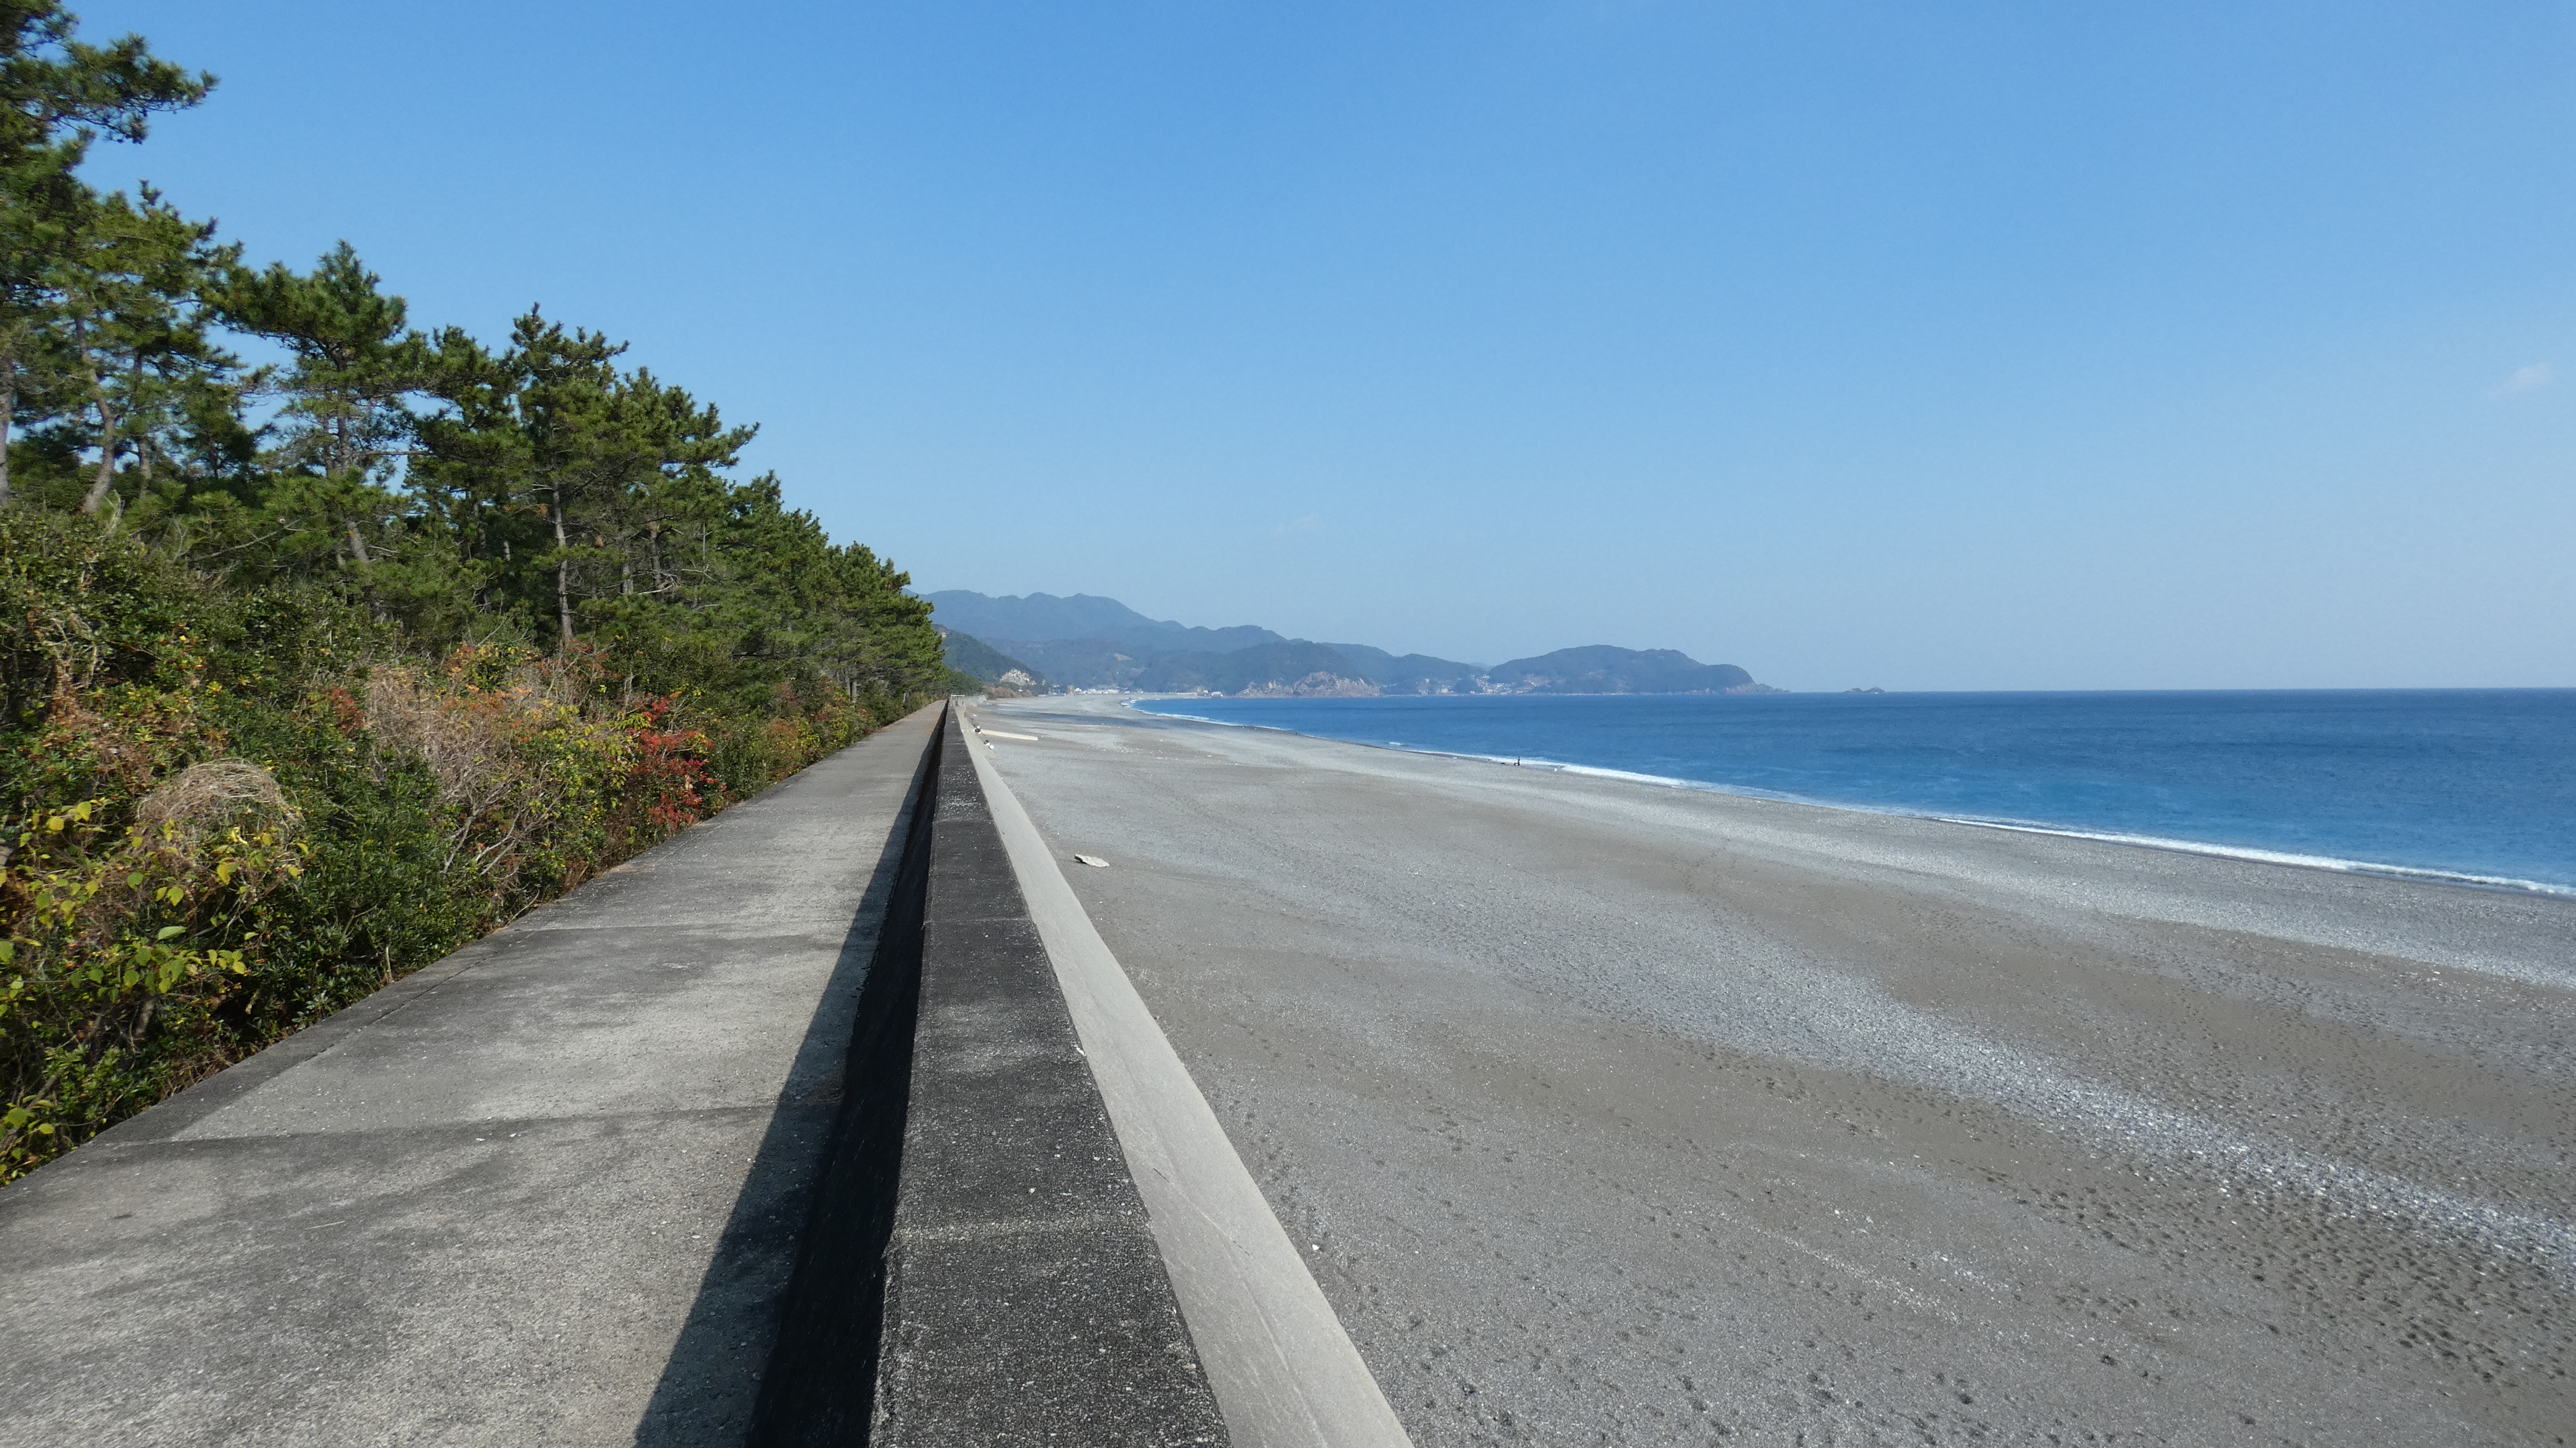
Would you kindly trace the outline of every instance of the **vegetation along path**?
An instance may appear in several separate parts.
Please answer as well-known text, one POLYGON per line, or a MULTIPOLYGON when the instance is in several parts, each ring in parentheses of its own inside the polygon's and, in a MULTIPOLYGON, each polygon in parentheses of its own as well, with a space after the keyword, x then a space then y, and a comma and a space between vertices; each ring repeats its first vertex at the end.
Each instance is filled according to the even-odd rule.
POLYGON ((950 690, 954 678, 908 577, 863 545, 833 542, 773 476, 740 477, 735 463, 753 430, 625 358, 620 344, 533 308, 495 345, 451 327, 422 329, 345 244, 304 270, 252 262, 166 194, 99 191, 81 164, 103 148, 143 141, 156 115, 205 101, 213 80, 161 59, 137 36, 91 45, 52 0, 0 5, 0 1160, 1 1183, 950 690))
POLYGON ((0 1444, 394 1443, 699 1445, 743 1441, 839 1094, 853 1009, 901 842, 900 817, 938 710, 926 710, 0 1191, 0 1444))

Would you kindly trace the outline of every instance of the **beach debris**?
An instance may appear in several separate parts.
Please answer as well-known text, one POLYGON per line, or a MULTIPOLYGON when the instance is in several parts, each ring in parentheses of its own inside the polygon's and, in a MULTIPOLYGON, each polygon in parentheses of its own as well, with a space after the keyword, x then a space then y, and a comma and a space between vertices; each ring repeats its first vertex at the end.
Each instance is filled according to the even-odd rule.
POLYGON ((1090 855, 1077 853, 1071 857, 1079 863, 1098 868, 1107 868, 1109 863, 1104 859, 1090 855))

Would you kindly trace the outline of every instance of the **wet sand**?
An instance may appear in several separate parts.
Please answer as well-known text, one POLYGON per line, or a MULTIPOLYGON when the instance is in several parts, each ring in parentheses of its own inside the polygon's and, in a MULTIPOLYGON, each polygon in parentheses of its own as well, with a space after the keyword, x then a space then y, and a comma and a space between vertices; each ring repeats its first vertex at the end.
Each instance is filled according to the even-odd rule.
POLYGON ((2576 902, 2249 863, 1509 768, 1139 716, 1099 700, 1040 700, 987 708, 1001 769, 1055 848, 1110 860, 1069 876, 1217 1112, 1418 1443, 2565 1443, 2575 1438, 2576 902))

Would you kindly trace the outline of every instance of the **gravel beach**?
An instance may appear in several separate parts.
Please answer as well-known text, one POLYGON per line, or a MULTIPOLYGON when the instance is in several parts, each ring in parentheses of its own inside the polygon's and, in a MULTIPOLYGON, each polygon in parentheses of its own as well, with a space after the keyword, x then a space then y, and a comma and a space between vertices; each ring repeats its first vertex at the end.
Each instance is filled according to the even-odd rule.
POLYGON ((1068 875, 1209 1100, 1418 1443, 2033 1443, 2564 1444, 2576 1438, 2576 1160, 2576 902, 2197 856, 1455 760, 1144 716, 1097 698, 984 705, 999 767, 1057 853, 1106 859, 1068 875))

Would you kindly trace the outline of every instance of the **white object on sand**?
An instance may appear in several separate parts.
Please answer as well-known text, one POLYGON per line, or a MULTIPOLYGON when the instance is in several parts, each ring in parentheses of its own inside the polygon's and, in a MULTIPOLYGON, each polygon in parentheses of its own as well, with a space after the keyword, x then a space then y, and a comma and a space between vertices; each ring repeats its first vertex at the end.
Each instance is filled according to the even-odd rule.
POLYGON ((1085 854, 1076 854, 1071 857, 1081 864, 1101 868, 1108 868, 1108 863, 1105 859, 1085 854))

